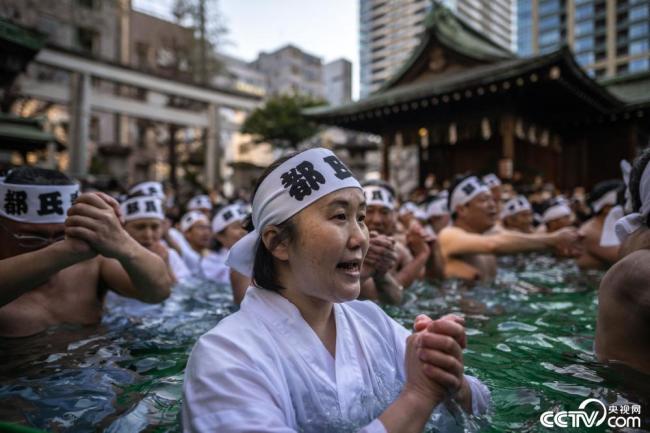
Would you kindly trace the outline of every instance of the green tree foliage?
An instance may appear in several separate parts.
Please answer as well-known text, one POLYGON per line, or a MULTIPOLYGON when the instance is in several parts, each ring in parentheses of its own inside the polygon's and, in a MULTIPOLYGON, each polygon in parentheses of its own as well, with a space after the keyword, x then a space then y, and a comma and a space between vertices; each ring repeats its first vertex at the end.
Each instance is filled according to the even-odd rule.
POLYGON ((280 95, 269 98, 265 105, 253 111, 242 126, 241 132, 252 135, 256 143, 265 142, 284 149, 296 149, 299 143, 311 137, 319 131, 318 126, 301 115, 301 110, 327 103, 322 100, 300 95, 280 95))

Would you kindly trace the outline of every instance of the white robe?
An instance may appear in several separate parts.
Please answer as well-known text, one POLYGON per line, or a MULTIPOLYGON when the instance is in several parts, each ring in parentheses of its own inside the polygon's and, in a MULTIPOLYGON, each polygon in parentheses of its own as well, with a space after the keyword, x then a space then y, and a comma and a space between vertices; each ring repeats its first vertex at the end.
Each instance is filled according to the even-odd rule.
POLYGON ((226 259, 229 251, 223 248, 221 251, 217 252, 212 251, 204 257, 201 263, 202 275, 209 280, 214 281, 220 284, 230 284, 230 268, 226 263, 226 259))
POLYGON ((180 282, 192 276, 190 271, 181 257, 173 248, 168 247, 169 255, 168 262, 169 260, 169 265, 177 281, 180 282))
MULTIPOLYGON (((370 301, 355 301, 334 305, 337 332, 335 360, 330 354, 295 306, 277 293, 249 286, 239 311, 224 319, 214 328, 199 339, 190 356, 185 374, 182 419, 184 432, 271 432, 275 433, 304 432, 333 432, 360 431, 368 433, 385 433, 385 428, 377 418, 398 396, 405 382, 404 358, 407 338, 410 333, 370 301)), ((472 407, 475 414, 486 412, 489 403, 489 390, 476 379, 466 375, 472 391, 472 407)), ((433 414, 437 425, 454 421, 442 403, 433 414)))

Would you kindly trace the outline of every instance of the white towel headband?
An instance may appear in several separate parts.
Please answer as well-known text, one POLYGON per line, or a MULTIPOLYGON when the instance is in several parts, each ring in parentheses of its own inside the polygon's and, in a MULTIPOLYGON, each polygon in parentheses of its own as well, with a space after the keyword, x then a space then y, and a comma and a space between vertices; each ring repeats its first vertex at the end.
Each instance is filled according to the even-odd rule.
POLYGON ((292 157, 273 170, 261 183, 255 195, 252 206, 252 221, 255 229, 237 242, 230 250, 227 260, 228 265, 244 275, 252 277, 255 254, 264 228, 269 225, 279 224, 287 220, 322 197, 343 188, 361 188, 360 184, 353 176, 349 169, 329 150, 322 148, 315 148, 300 153, 292 157))

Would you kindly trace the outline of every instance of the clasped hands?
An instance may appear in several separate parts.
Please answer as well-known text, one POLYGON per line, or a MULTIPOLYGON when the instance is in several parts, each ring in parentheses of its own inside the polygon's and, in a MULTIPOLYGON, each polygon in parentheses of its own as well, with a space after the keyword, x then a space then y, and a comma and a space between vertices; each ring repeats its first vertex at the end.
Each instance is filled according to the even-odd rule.
POLYGON ((127 257, 132 249, 134 241, 123 228, 124 221, 121 213, 119 204, 115 199, 104 193, 98 192, 81 194, 68 211, 65 223, 65 243, 70 249, 71 253, 78 255, 81 259, 89 259, 99 254, 106 257, 119 259, 127 257))
POLYGON ((464 376, 464 366, 462 350, 466 348, 467 342, 464 325, 464 320, 461 316, 448 315, 434 321, 426 315, 418 315, 414 324, 414 333, 408 337, 405 357, 406 373, 406 381, 405 390, 414 394, 434 407, 439 403, 450 397, 455 399, 467 412, 471 411, 471 392, 464 376))

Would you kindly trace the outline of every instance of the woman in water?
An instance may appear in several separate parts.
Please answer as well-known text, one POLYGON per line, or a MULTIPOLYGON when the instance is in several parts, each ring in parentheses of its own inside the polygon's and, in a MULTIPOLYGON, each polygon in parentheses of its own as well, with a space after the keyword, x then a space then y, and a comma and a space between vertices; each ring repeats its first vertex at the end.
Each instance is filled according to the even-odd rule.
POLYGON ((394 321, 372 302, 355 300, 359 294, 361 265, 369 243, 368 231, 364 223, 365 200, 359 183, 333 153, 324 149, 312 149, 275 162, 261 178, 254 193, 252 219, 255 229, 232 247, 228 261, 233 268, 253 279, 239 311, 224 319, 213 329, 201 337, 190 355, 184 385, 183 427, 185 432, 339 432, 346 431, 407 433, 422 431, 434 412, 435 427, 443 429, 454 420, 447 409, 477 414, 486 412, 489 401, 489 390, 476 379, 463 374, 462 350, 466 340, 461 318, 448 317, 434 321, 425 316, 417 316, 414 335, 394 321))

